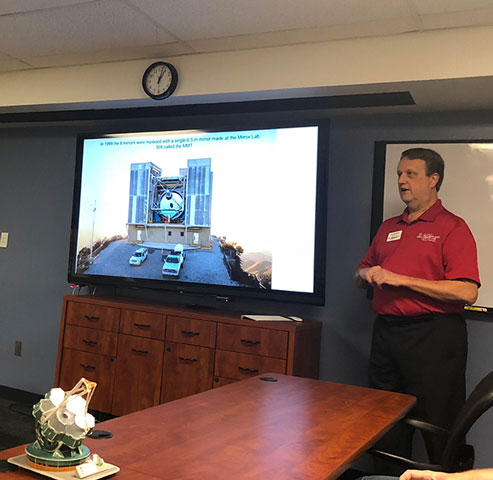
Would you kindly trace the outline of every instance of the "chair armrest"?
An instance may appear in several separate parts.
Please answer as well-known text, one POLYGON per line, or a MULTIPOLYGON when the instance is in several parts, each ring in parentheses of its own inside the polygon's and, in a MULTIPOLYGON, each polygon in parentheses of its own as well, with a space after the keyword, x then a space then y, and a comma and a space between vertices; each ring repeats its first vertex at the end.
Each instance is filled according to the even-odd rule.
POLYGON ((440 465, 432 464, 425 463, 416 461, 403 457, 376 449, 369 449, 368 453, 376 457, 382 458, 388 460, 393 463, 399 464, 408 468, 423 470, 428 470, 441 471, 442 469, 440 465))
POLYGON ((403 421, 409 425, 414 427, 420 430, 423 430, 432 433, 442 435, 447 435, 450 433, 449 430, 443 428, 435 425, 428 422, 424 421, 414 418, 405 418, 403 421))

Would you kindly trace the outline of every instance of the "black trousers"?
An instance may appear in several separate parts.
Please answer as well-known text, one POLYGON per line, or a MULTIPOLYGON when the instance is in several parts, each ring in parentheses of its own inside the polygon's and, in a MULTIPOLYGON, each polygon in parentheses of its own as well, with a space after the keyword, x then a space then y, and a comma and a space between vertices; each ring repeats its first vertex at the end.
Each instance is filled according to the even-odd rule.
MULTIPOLYGON (((467 356, 467 332, 464 318, 459 314, 432 314, 416 317, 378 316, 374 322, 372 345, 369 364, 369 387, 410 394, 418 398, 412 416, 446 428, 450 428, 465 402, 465 372, 467 356)), ((414 429, 400 422, 377 444, 377 448, 410 458, 412 451, 412 440, 414 429)), ((431 463, 439 463, 447 440, 423 432, 426 449, 431 463)), ((404 470, 388 462, 375 459, 375 474, 399 475, 404 470)))

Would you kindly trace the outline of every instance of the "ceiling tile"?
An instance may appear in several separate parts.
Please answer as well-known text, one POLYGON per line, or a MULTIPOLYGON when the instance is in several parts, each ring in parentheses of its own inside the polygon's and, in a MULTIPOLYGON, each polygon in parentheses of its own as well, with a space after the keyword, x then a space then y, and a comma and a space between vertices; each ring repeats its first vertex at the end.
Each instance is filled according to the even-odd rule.
POLYGON ((93 0, 2 0, 0 3, 0 15, 1 15, 40 10, 57 7, 62 7, 77 4, 93 2, 93 0))
POLYGON ((22 70, 31 68, 30 66, 25 63, 15 59, 6 59, 0 58, 0 72, 4 73, 7 72, 22 70))
POLYGON ((160 0, 129 0, 140 9, 144 11, 171 32, 183 40, 211 38, 307 28, 313 28, 370 21, 378 19, 396 18, 411 15, 406 0, 374 0, 370 1, 354 0, 231 0, 168 0, 164 2, 160 0))
POLYGON ((70 66, 88 64, 131 60, 148 58, 151 59, 162 57, 163 59, 172 56, 187 54, 192 52, 191 48, 180 43, 170 43, 170 44, 146 46, 144 47, 102 50, 86 53, 79 53, 75 59, 73 55, 54 55, 31 57, 26 57, 25 60, 35 68, 39 68, 55 66, 70 66))
POLYGON ((493 0, 432 0, 434 1, 426 0, 412 0, 416 6, 419 14, 423 15, 427 14, 451 12, 464 12, 472 10, 493 7, 493 0))
POLYGON ((18 58, 63 54, 77 54, 104 49, 143 46, 176 42, 175 38, 168 34, 143 14, 116 0, 105 0, 104 2, 88 3, 56 10, 57 16, 50 9, 21 14, 0 17, 0 30, 2 34, 2 51, 18 58))
POLYGON ((266 33, 254 35, 244 35, 207 39, 192 40, 187 43, 197 52, 231 51, 236 50, 299 44, 313 42, 320 42, 353 38, 388 35, 410 32, 416 30, 414 22, 406 17, 392 21, 377 21, 329 27, 266 33))
POLYGON ((493 25, 493 0, 256 0, 0 0, 0 30, 2 34, 0 60, 3 64, 1 71, 19 68, 35 68, 164 57, 202 52, 227 51, 396 34, 415 31, 483 25, 493 25))
POLYGON ((424 28, 430 30, 435 29, 452 28, 473 26, 490 25, 493 23, 493 8, 489 8, 487 9, 475 10, 464 12, 454 12, 431 14, 424 15, 421 17, 422 23, 424 28))

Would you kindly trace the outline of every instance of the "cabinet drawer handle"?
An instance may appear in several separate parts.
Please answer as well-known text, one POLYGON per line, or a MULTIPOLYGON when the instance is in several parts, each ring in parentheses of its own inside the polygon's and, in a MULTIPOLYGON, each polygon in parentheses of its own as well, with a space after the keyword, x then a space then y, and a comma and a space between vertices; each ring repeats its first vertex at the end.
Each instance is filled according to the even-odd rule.
POLYGON ((82 342, 90 346, 94 346, 97 345, 98 342, 96 341, 94 341, 86 339, 82 339, 82 342))
POLYGON ((245 339, 240 339, 241 342, 249 346, 259 345, 261 343, 260 341, 256 341, 245 339))
POLYGON ((94 366, 82 363, 80 365, 86 370, 91 371, 93 371, 97 368, 94 366))
POLYGON ((238 368, 242 373, 255 374, 259 373, 259 370, 257 369, 252 369, 239 366, 238 368))
POLYGON ((132 351, 138 354, 148 355, 148 351, 146 350, 140 350, 132 348, 132 351))
POLYGON ((198 336, 199 334, 199 332, 195 332, 182 330, 181 333, 186 336, 189 337, 198 336))
POLYGON ((85 315, 84 314, 84 318, 85 318, 89 321, 96 322, 100 320, 100 317, 85 315))
POLYGON ((147 329, 151 328, 151 325, 146 324, 142 324, 134 322, 133 325, 137 327, 138 328, 143 329, 147 329))
POLYGON ((199 361, 197 360, 199 359, 187 358, 186 358, 179 356, 179 359, 184 362, 189 364, 192 363, 199 361))

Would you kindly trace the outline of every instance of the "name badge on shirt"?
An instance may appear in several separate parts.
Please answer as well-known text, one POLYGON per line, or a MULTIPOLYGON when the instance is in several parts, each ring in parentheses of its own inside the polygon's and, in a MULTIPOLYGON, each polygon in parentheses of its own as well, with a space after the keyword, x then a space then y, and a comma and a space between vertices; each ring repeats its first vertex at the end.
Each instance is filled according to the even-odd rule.
POLYGON ((402 235, 402 230, 398 230, 400 231, 391 232, 388 234, 387 239, 386 241, 389 242, 400 240, 402 235))

